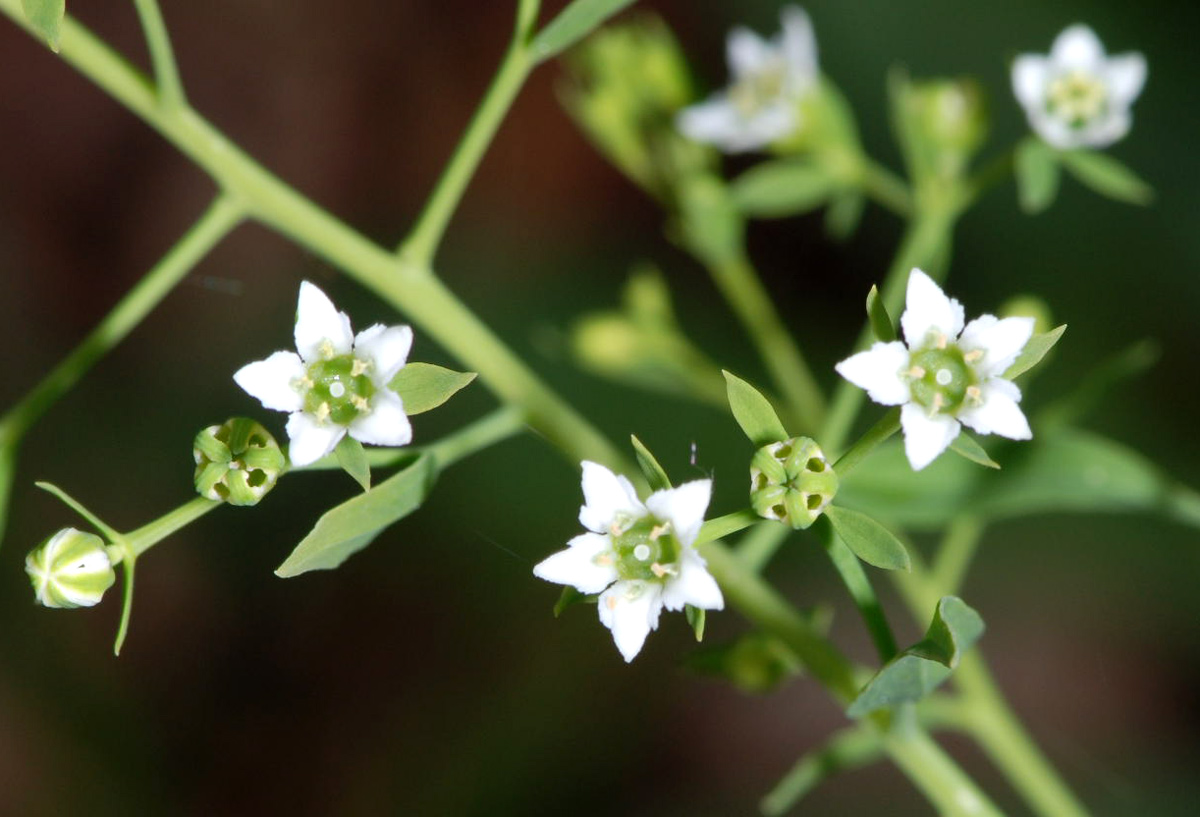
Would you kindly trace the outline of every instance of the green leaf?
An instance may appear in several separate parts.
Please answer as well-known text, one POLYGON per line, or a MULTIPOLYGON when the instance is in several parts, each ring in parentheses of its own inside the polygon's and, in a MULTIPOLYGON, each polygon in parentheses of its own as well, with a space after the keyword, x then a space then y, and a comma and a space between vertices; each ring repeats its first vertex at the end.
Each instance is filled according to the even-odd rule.
POLYGON ((288 578, 313 570, 336 568, 350 556, 365 547, 388 526, 403 518, 420 506, 431 489, 436 477, 433 459, 427 455, 421 455, 406 468, 373 488, 346 501, 323 514, 309 534, 301 541, 283 564, 275 572, 279 577, 288 578))
POLYGON ((890 531, 867 515, 836 505, 829 505, 824 511, 838 535, 859 559, 881 569, 909 571, 911 567, 910 559, 904 546, 890 531))
POLYGON ((568 608, 580 603, 593 604, 598 602, 599 594, 583 594, 572 586, 567 585, 563 589, 559 598, 554 605, 553 612, 554 617, 557 618, 568 608))
POLYGON ((877 287, 873 285, 867 296, 866 307, 869 320, 873 333, 879 341, 888 342, 896 340, 895 326, 880 296, 877 287))
POLYGON ((422 413, 438 407, 476 378, 477 374, 472 372, 464 373, 427 363, 415 362, 404 366, 391 381, 388 387, 397 392, 403 401, 405 414, 410 416, 422 413))
POLYGON ((963 430, 950 445, 951 450, 970 461, 988 468, 1000 470, 1001 465, 992 460, 984 448, 971 436, 963 430))
POLYGON ((803 669, 802 663, 782 640, 772 635, 761 632, 749 632, 731 642, 696 649, 684 662, 688 669, 699 674, 727 679, 744 692, 765 693, 774 690, 787 681, 800 675, 803 669))
POLYGON ((1011 380, 1027 371, 1039 363, 1044 357, 1057 343, 1068 326, 1063 324, 1048 332, 1034 334, 1027 343, 1011 366, 1002 374, 1003 378, 1011 380))
POLYGON ((722 370, 726 380, 728 401, 733 414, 740 427, 757 449, 769 444, 787 439, 788 434, 768 400, 748 383, 727 371, 722 370))
POLYGON ((1037 137, 1028 137, 1017 145, 1014 156, 1014 167, 1020 205, 1025 213, 1032 215, 1045 211, 1053 202, 1056 197, 1060 181, 1060 167, 1057 153, 1037 137))
POLYGON ((1125 165, 1105 153, 1079 149, 1059 152, 1059 159, 1070 174, 1087 187, 1111 199, 1137 205, 1146 205, 1153 199, 1154 191, 1150 186, 1125 165))
POLYGON ((114 656, 119 656, 127 635, 131 619, 134 585, 136 556, 127 550, 122 560, 123 576, 123 593, 122 610, 113 647, 114 656))
POLYGON ((824 224, 827 233, 834 241, 845 241, 853 235, 857 228, 862 216, 866 203, 866 197, 856 190, 838 192, 833 195, 826 210, 824 224))
POLYGON ((653 491, 663 490, 671 487, 671 483, 665 471, 653 455, 635 435, 631 435, 631 443, 634 449, 637 462, 653 491))
POLYGON ((573 45, 608 19, 632 4, 636 0, 574 0, 541 30, 533 39, 530 46, 535 61, 543 61, 555 56, 573 45))
POLYGON ((859 718, 877 710, 920 700, 943 682, 957 665, 963 652, 971 647, 984 633, 984 624, 979 614, 957 597, 947 596, 941 599, 924 639, 893 658, 867 684, 847 710, 848 717, 859 718))
POLYGON ((347 474, 351 476, 366 492, 370 489, 370 465, 368 459, 361 443, 347 434, 342 439, 335 448, 336 457, 339 464, 347 474))
POLYGON ((701 642, 703 639, 706 621, 706 609, 694 607, 691 605, 685 605, 685 613, 688 623, 692 628, 697 642, 701 642))
POLYGON ((733 203, 746 216, 761 218, 782 218, 810 211, 824 204, 836 187, 836 182, 821 166, 806 160, 782 159, 760 163, 743 173, 731 183, 730 190, 733 203))
POLYGON ((26 18, 37 35, 41 37, 56 54, 60 50, 60 30, 65 14, 65 0, 22 0, 22 5, 26 18))

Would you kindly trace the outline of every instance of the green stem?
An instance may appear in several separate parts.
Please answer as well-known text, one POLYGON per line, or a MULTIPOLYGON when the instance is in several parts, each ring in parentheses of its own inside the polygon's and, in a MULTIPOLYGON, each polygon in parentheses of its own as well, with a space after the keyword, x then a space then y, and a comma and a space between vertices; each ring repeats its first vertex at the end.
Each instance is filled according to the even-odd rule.
POLYGON ((761 522, 762 518, 748 508, 743 510, 705 521, 697 538, 695 546, 720 539, 761 522))
POLYGON ((187 103, 167 30, 156 0, 133 0, 146 38, 155 77, 160 104, 165 108, 181 108, 187 103))
POLYGON ((889 438, 900 429, 900 408, 893 408, 884 414, 876 424, 866 431, 860 439, 856 442, 835 462, 833 467, 839 478, 843 477, 865 458, 880 444, 889 438))
POLYGON ((791 811, 796 804, 826 778, 843 771, 859 768, 871 764, 883 754, 880 738, 875 731, 857 726, 840 731, 832 736, 821 749, 803 756, 760 803, 760 810, 767 817, 781 817, 791 811))
POLYGON ((911 214, 913 207, 911 193, 903 180, 889 169, 863 154, 860 158, 860 183, 867 196, 897 215, 907 217, 911 214))
POLYGON ((794 430, 800 433, 818 428, 824 420, 826 407, 823 394, 800 350, 786 328, 770 296, 764 288, 756 271, 745 256, 739 255, 708 265, 712 277, 754 343, 778 390, 786 401, 799 427, 794 430))
POLYGON ((1002 817, 1002 813, 949 756, 938 745, 928 733, 914 725, 891 729, 885 736, 885 748, 893 761, 920 789, 943 817, 1002 817))
POLYGON ((196 497, 172 511, 133 531, 122 535, 136 558, 170 535, 212 510, 221 506, 222 502, 210 500, 203 497, 196 497))
POLYGON ((19 402, 6 413, 3 422, 10 436, 16 438, 23 436, 34 422, 78 381, 84 373, 127 335, 215 245, 221 241, 241 220, 243 213, 240 207, 226 197, 220 196, 185 235, 108 314, 83 340, 80 344, 19 402))
POLYGON ((886 663, 896 655, 897 648, 894 636, 874 590, 858 558, 837 535, 832 526, 826 519, 816 532, 831 561, 850 594, 866 625, 879 656, 881 663, 886 663))
POLYGON ((941 589, 941 595, 958 595, 960 589, 984 528, 984 523, 980 518, 965 512, 957 516, 950 522, 937 552, 937 556, 932 568, 932 580, 937 588, 941 589))
POLYGON ((480 162, 525 80, 536 63, 528 47, 529 37, 536 22, 538 2, 523 1, 518 14, 514 36, 497 73, 455 151, 446 166, 418 221, 398 250, 399 256, 408 262, 421 267, 430 266, 445 230, 480 162))
POLYGON ((502 407, 457 431, 423 448, 427 452, 432 456, 437 467, 441 469, 448 467, 471 455, 481 451, 518 433, 526 427, 524 415, 520 410, 513 407, 502 407))
POLYGON ((761 573, 777 550, 792 531, 788 525, 772 522, 762 522, 742 538, 737 548, 737 555, 747 569, 755 573, 761 573))

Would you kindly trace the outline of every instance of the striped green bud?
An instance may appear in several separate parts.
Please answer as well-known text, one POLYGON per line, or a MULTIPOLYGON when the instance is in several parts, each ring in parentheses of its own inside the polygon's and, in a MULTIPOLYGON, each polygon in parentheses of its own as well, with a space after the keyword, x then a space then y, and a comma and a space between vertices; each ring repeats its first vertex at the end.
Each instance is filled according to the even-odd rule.
POLYGON ((26 570, 32 582, 37 602, 50 608, 73 608, 94 606, 100 601, 104 593, 115 582, 115 572, 103 540, 97 536, 70 527, 59 531, 31 552, 26 559, 26 570))
POLYGON ((806 529, 814 522, 833 499, 838 489, 838 477, 815 441, 805 436, 766 445, 756 452, 751 464, 751 504, 757 514, 765 518, 785 522, 797 529, 806 529))
POLYGON ((286 459, 277 441, 261 424, 247 418, 233 418, 219 426, 211 426, 198 433, 194 440, 193 451, 196 467, 194 480, 197 492, 206 498, 240 506, 256 504, 275 484, 286 463, 286 459))

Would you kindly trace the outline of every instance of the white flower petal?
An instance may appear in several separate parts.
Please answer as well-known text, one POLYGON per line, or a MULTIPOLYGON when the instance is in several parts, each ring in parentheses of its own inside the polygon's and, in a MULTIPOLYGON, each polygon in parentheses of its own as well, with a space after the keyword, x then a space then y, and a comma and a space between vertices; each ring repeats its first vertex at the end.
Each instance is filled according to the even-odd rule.
POLYGON ((292 384, 306 375, 306 369, 300 357, 293 352, 281 351, 272 354, 266 359, 248 364, 234 373, 234 379, 238 386, 262 403, 266 409, 289 412, 299 411, 303 406, 303 394, 292 384))
POLYGON ((1060 68, 1078 68, 1095 73, 1105 59, 1105 53, 1101 43, 1091 28, 1082 24, 1076 24, 1069 27, 1059 34, 1052 46, 1050 56, 1052 61, 1060 68))
POLYGON ((678 539, 685 547, 691 545, 698 536, 711 496, 711 480, 706 479, 689 482, 674 488, 656 491, 646 499, 646 508, 658 518, 670 522, 678 539))
POLYGON ((551 582, 572 586, 581 593, 590 594, 599 593, 619 578, 612 558, 597 560, 607 553, 611 553, 611 546, 608 537, 593 533, 584 533, 569 540, 567 549, 557 552, 536 565, 533 570, 535 576, 551 582))
POLYGON ((660 612, 662 608, 661 585, 631 580, 617 582, 601 594, 598 605, 600 620, 612 633, 616 646, 628 663, 640 652, 648 633, 657 627, 660 612))
POLYGON ((741 119, 736 110, 725 94, 716 94, 704 102, 683 109, 676 117, 676 127, 689 139, 706 144, 723 144, 739 131, 741 119))
POLYGON ((811 20, 806 12, 798 6, 791 5, 784 8, 781 13, 782 31, 780 37, 780 49, 788 68, 789 76, 795 86, 792 92, 801 92, 816 80, 817 72, 817 44, 811 20))
POLYGON ((909 275, 906 296, 906 307, 900 321, 904 336, 910 349, 920 348, 926 343, 931 333, 940 333, 952 341, 963 328, 964 316, 963 307, 957 300, 947 297, 942 290, 929 276, 915 267, 909 275))
POLYGON ((668 581, 664 587, 662 599, 666 609, 678 611, 688 604, 696 608, 720 610, 724 607, 723 596, 719 586, 707 570, 705 561, 695 550, 688 548, 683 552, 678 566, 679 574, 668 581))
POLYGON ((985 314, 972 321, 965 327, 959 340, 959 346, 964 352, 983 351, 983 357, 972 365, 981 378, 987 378, 1000 375, 1011 366, 1032 335, 1035 323, 1032 317, 1012 317, 1001 319, 985 314))
POLYGON ((579 520, 584 527, 597 533, 607 533, 617 514, 639 517, 645 514, 645 508, 637 498, 635 490, 629 480, 594 462, 584 461, 582 465, 582 486, 585 502, 580 511, 579 520))
POLYGON ((771 44, 749 29, 738 26, 728 33, 726 46, 728 66, 731 74, 736 78, 757 72, 775 56, 775 50, 771 44))
POLYGON ((855 354, 835 366, 835 370, 847 380, 865 390, 873 401, 885 405, 898 405, 911 400, 910 388, 900 374, 909 364, 910 357, 908 349, 899 340, 887 343, 877 342, 869 350, 855 354))
POLYGON ((1079 134, 1078 145, 1095 148, 1105 148, 1118 141, 1126 135, 1131 125, 1131 118, 1129 113, 1126 109, 1114 110, 1110 111, 1108 115, 1092 123, 1079 134))
POLYGON ((351 422, 348 428, 350 435, 361 442, 374 445, 395 446, 407 445, 412 439, 412 427, 404 411, 402 399, 391 390, 381 390, 375 394, 371 400, 371 409, 369 413, 361 415, 351 422))
POLYGON ((1082 137, 1083 131, 1072 128, 1060 119, 1047 113, 1044 108, 1030 108, 1027 116, 1030 126, 1041 139, 1051 146, 1061 150, 1071 149, 1085 145, 1087 141, 1082 137))
POLYGON ((1027 109, 1044 108, 1049 70, 1048 60, 1041 55, 1025 54, 1017 57, 1012 66, 1012 84, 1014 94, 1020 104, 1027 109))
POLYGON ((1147 66, 1144 56, 1139 53, 1128 53, 1109 58, 1105 70, 1108 91, 1110 95, 1110 104, 1119 108, 1125 108, 1135 100, 1143 88, 1147 73, 1147 66))
POLYGON ((303 281, 300 288, 294 334, 297 350, 305 362, 311 363, 321 357, 320 351, 324 342, 328 341, 334 354, 345 354, 351 351, 353 339, 349 318, 343 313, 339 312, 323 291, 308 281, 303 281))
POLYGON ((1016 440, 1032 439, 1032 433, 1027 420, 1018 404, 1021 396, 1018 387, 1009 381, 998 377, 981 384, 981 405, 961 410, 958 415, 961 422, 981 434, 996 434, 1016 440))
POLYGON ((931 417, 923 407, 909 402, 901 408, 901 423, 904 434, 905 452, 914 471, 921 470, 939 456, 959 434, 961 427, 956 418, 943 414, 937 414, 931 417))
POLYGON ((346 431, 344 426, 333 424, 318 424, 312 417, 302 412, 294 412, 289 417, 285 427, 290 441, 288 453, 292 465, 298 467, 310 464, 332 452, 346 431))
POLYGON ((375 324, 359 333, 354 340, 355 357, 369 361, 373 364, 372 379, 377 386, 385 387, 405 364, 413 341, 413 332, 409 326, 398 326, 386 327, 382 324, 375 324))

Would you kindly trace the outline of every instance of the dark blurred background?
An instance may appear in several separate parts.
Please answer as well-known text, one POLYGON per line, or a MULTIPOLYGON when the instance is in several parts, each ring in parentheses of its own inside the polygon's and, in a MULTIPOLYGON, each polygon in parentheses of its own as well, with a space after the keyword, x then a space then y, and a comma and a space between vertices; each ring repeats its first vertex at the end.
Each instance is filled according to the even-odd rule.
MULTIPOLYGON (((744 815, 790 764, 844 721, 822 691, 806 680, 757 698, 682 670, 691 637, 681 616, 668 616, 636 662, 626 667, 589 607, 550 616, 558 589, 533 579, 530 568, 577 531, 578 469, 532 435, 508 441, 445 475, 428 505, 337 571, 282 581, 271 574, 324 507, 352 494, 355 486, 340 473, 291 477, 257 510, 221 509, 173 537, 141 562, 131 635, 119 660, 110 655, 118 595, 89 612, 36 609, 21 564, 27 549, 76 518, 31 483, 42 478, 60 484, 118 527, 131 529, 190 498, 192 434, 235 413, 262 413, 230 380, 237 366, 288 345, 297 282, 320 284, 358 325, 397 319, 352 282, 271 232, 242 226, 32 431, 24 447, 0 561, 0 814, 85 814, 744 815)), ((1200 173, 1192 33, 1200 22, 1196 5, 1158 2, 816 2, 807 3, 821 43, 821 65, 854 103, 869 151, 898 167, 884 112, 886 69, 902 62, 918 77, 975 74, 990 92, 994 153, 1026 132, 1008 89, 1007 63, 1018 51, 1045 51, 1064 25, 1088 21, 1111 51, 1144 50, 1151 68, 1131 135, 1112 151, 1157 187, 1155 204, 1142 210, 1101 200, 1068 180, 1055 207, 1035 220, 1019 214, 1011 184, 992 193, 961 223, 949 288, 975 314, 1024 291, 1041 294, 1071 331, 1027 400, 1032 408, 1064 393, 1086 368, 1142 337, 1162 342, 1161 364, 1114 394, 1088 426, 1136 446, 1178 477, 1195 485, 1200 232, 1195 229, 1200 173)), ((964 594, 990 624, 983 646, 1012 702, 1060 769, 1098 814, 1194 814, 1200 729, 1200 545, 1194 532, 1155 518, 1036 517, 990 529, 964 594)), ((513 3, 475 0, 162 1, 191 101, 204 115, 305 194, 387 246, 402 238, 488 81, 508 38, 513 3)), ((762 371, 702 271, 662 238, 660 213, 592 151, 555 101, 561 68, 549 64, 525 88, 451 226, 438 266, 448 284, 617 439, 636 431, 679 479, 714 471, 718 514, 739 506, 747 451, 726 415, 600 382, 575 370, 565 354, 564 329, 576 314, 613 305, 631 263, 651 257, 665 269, 686 328, 718 362, 758 379, 762 371)), ((0 22, 0 317, 5 347, 0 406, 13 403, 87 332, 207 205, 213 186, 153 132, 7 21, 0 22)), ((884 274, 902 225, 874 207, 850 244, 829 243, 818 215, 755 227, 754 257, 826 384, 859 327, 863 292, 884 274)), ((677 31, 705 88, 724 83, 724 31, 741 21, 766 34, 777 30, 777 0, 644 1, 677 31)), ((809 814, 928 814, 929 808, 896 770, 884 765, 828 782, 800 810, 809 814)), ((871 650, 821 554, 799 539, 778 556, 770 575, 797 604, 834 600, 837 640, 865 661, 871 650)), ((69 10, 142 65, 147 59, 130 2, 72 0, 69 10)), ((414 424, 419 439, 431 439, 486 411, 491 399, 479 386, 414 424)), ((1021 804, 970 745, 948 744, 1014 814, 1021 804)), ((710 617, 710 638, 730 637, 745 627, 734 613, 710 617)), ((882 581, 904 642, 919 635, 882 581)), ((421 337, 412 358, 453 363, 421 337)))

